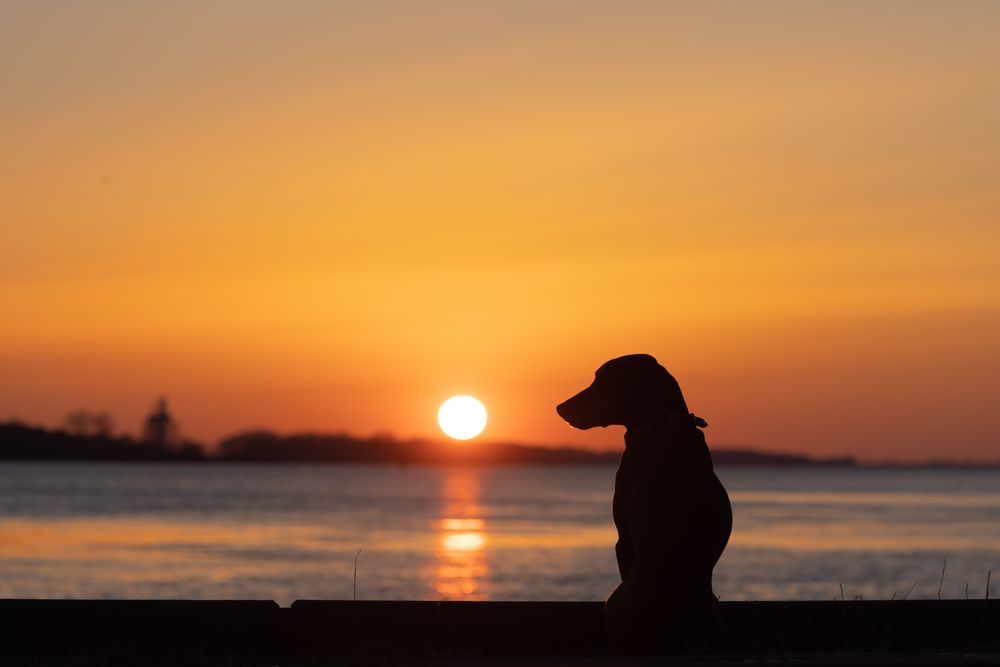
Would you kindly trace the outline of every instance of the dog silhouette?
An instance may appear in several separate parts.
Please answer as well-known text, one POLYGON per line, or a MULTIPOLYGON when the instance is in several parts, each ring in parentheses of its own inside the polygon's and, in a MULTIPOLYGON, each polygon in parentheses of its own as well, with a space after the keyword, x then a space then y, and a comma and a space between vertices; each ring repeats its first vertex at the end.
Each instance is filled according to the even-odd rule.
POLYGON ((625 425, 625 447, 616 476, 612 508, 617 533, 616 556, 622 581, 606 602, 605 625, 609 649, 620 654, 651 654, 709 650, 718 642, 718 601, 712 589, 712 572, 727 543, 732 529, 732 512, 728 495, 716 475, 701 429, 708 424, 689 412, 677 381, 651 355, 639 354, 615 358, 598 368, 592 385, 556 407, 558 414, 576 429, 625 425))

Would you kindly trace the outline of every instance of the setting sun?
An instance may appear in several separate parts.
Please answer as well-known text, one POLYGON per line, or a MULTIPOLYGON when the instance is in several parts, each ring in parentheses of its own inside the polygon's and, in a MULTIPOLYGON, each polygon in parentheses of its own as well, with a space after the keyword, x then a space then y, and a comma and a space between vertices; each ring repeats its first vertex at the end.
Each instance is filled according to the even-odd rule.
POLYGON ((438 422, 443 432, 451 438, 459 440, 468 440, 480 434, 483 430, 487 422, 487 413, 483 404, 475 398, 470 396, 454 396, 443 403, 438 412, 438 422))

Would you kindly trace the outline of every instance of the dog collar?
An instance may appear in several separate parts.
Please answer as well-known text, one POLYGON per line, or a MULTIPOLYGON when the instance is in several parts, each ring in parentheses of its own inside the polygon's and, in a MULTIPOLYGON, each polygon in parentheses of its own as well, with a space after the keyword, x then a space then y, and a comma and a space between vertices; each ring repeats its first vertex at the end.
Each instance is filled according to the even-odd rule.
POLYGON ((666 422, 650 422, 629 429, 626 435, 626 439, 630 433, 634 435, 641 435, 664 427, 675 428, 690 427, 707 428, 708 422, 693 413, 668 413, 666 416, 666 422))
POLYGON ((669 413, 667 416, 667 423, 672 427, 693 426, 701 428, 707 427, 708 423, 703 419, 697 416, 693 413, 683 414, 685 413, 669 413))

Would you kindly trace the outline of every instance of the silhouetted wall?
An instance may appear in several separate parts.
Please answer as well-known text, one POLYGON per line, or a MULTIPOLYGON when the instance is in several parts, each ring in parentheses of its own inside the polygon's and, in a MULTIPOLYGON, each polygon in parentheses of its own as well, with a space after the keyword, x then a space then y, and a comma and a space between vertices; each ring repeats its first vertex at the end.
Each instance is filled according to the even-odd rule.
MULTIPOLYGON (((603 654, 603 602, 471 602, 299 601, 285 609, 270 601, 0 600, 0 663, 11 655, 88 657, 87 664, 190 664, 165 660, 171 656, 188 660, 206 655, 259 656, 268 664, 318 656, 351 656, 362 664, 385 664, 388 659, 503 655, 510 656, 594 656, 603 654)), ((1000 601, 994 600, 767 602, 722 602, 722 655, 906 652, 920 652, 919 665, 949 664, 947 655, 933 663, 935 653, 1000 653, 1000 601)))

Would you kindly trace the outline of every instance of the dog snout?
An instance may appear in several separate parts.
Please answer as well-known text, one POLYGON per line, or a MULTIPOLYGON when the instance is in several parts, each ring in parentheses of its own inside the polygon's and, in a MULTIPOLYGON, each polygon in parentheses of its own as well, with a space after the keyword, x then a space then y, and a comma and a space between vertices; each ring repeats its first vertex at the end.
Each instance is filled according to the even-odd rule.
POLYGON ((567 422, 571 422, 571 416, 573 413, 571 405, 572 398, 566 401, 556 406, 556 410, 560 417, 567 422))
POLYGON ((589 388, 580 392, 557 406, 556 410, 560 417, 561 417, 574 428, 583 429, 587 429, 599 425, 592 420, 593 412, 590 408, 589 392, 589 388))

